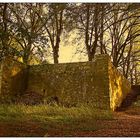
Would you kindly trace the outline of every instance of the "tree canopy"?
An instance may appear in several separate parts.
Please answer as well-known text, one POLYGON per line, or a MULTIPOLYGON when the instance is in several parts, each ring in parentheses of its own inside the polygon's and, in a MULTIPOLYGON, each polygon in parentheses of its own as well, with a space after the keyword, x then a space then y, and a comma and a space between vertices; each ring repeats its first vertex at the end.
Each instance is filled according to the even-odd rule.
MULTIPOLYGON (((93 61, 95 54, 106 54, 110 55, 112 62, 116 68, 120 69, 124 76, 130 80, 132 84, 136 84, 140 83, 140 43, 139 39, 140 33, 140 5, 132 3, 0 3, 0 62, 6 57, 10 56, 17 60, 21 59, 24 64, 29 65, 34 60, 39 63, 44 63, 50 55, 52 56, 54 63, 59 63, 59 56, 62 45, 62 42, 68 42, 65 40, 70 40, 70 34, 75 34, 72 44, 78 44, 82 49, 82 43, 84 48, 84 52, 88 59, 88 61, 93 61)), ((75 53, 81 53, 79 50, 75 53)), ((69 47, 68 43, 66 46, 69 47)))

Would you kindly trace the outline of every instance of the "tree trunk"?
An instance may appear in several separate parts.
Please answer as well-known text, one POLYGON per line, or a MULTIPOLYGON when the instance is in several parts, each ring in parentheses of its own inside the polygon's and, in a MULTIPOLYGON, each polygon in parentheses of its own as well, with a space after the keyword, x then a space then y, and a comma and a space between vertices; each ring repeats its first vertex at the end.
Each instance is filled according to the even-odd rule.
POLYGON ((89 12, 90 8, 89 5, 86 5, 87 10, 85 11, 87 12, 86 15, 86 23, 85 36, 85 44, 87 52, 89 62, 90 61, 92 61, 92 58, 90 52, 89 38, 89 33, 88 35, 89 29, 89 16, 90 16, 89 12))
POLYGON ((31 51, 32 43, 31 44, 31 39, 30 37, 29 42, 24 50, 23 61, 23 62, 26 66, 29 65, 29 58, 31 54, 30 55, 31 51))
POLYGON ((25 53, 23 57, 23 63, 26 65, 30 64, 29 63, 29 56, 25 51, 25 53))
POLYGON ((95 6, 94 15, 95 21, 94 26, 95 34, 95 38, 92 48, 92 60, 94 58, 96 51, 98 39, 99 35, 98 37, 98 28, 99 24, 98 20, 99 8, 97 3, 95 6))
POLYGON ((100 21, 101 27, 100 31, 101 29, 100 34, 100 53, 103 54, 104 53, 103 48, 103 39, 104 33, 103 35, 104 25, 103 24, 104 18, 103 14, 104 10, 104 6, 105 5, 101 4, 101 20, 100 21))
POLYGON ((93 58, 92 57, 91 53, 89 51, 88 56, 88 61, 92 61, 93 58))
POLYGON ((135 85, 139 84, 138 83, 137 76, 137 66, 135 64, 134 73, 135 81, 135 85))
MULTIPOLYGON (((94 14, 94 33, 95 31, 94 39, 95 37, 93 44, 90 43, 89 45, 89 43, 90 37, 89 39, 89 34, 90 20, 90 7, 91 6, 87 5, 86 22, 86 27, 85 31, 86 29, 85 34, 85 43, 88 55, 88 60, 91 61, 93 60, 95 55, 97 46, 98 38, 99 37, 98 34, 98 23, 99 25, 98 20, 98 13, 99 9, 97 8, 99 8, 97 4, 95 5, 94 14)), ((92 36, 91 37, 92 39, 92 36)))
POLYGON ((58 49, 56 49, 56 46, 53 50, 53 54, 54 64, 58 64, 59 63, 58 59, 59 57, 58 53, 58 49))

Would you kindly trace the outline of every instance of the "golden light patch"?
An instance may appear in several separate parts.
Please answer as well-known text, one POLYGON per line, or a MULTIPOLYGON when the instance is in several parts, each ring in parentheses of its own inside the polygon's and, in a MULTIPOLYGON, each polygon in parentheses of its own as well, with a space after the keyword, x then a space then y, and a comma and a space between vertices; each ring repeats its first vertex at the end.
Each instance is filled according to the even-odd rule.
POLYGON ((14 76, 18 74, 21 70, 19 67, 15 67, 12 69, 11 76, 14 76))

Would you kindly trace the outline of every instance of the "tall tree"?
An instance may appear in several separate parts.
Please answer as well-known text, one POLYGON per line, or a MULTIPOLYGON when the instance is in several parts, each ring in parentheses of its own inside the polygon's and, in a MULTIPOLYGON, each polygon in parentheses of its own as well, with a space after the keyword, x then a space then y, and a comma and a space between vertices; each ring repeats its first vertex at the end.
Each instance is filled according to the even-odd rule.
POLYGON ((2 4, 0 4, 0 26, 1 24, 0 29, 0 61, 2 61, 4 57, 5 57, 10 54, 10 44, 11 42, 10 37, 10 33, 12 29, 10 23, 10 19, 11 13, 9 9, 9 5, 6 3, 2 4))
POLYGON ((105 18, 108 13, 109 7, 109 5, 108 4, 96 3, 89 4, 83 3, 85 4, 79 4, 75 5, 75 11, 71 12, 73 13, 73 20, 75 20, 75 25, 79 32, 79 33, 83 39, 85 43, 85 47, 87 52, 89 62, 90 61, 92 61, 97 51, 97 48, 99 48, 101 53, 106 53, 105 43, 104 39, 104 35, 105 29, 104 31, 105 22, 105 18))
POLYGON ((43 55, 42 51, 46 51, 45 50, 47 47, 47 42, 48 42, 47 38, 43 29, 43 25, 36 13, 36 11, 40 14, 41 14, 43 9, 42 9, 41 5, 37 4, 30 3, 28 4, 15 4, 11 6, 11 9, 13 13, 13 20, 14 18, 13 24, 15 28, 14 30, 14 34, 13 36, 16 41, 20 46, 19 53, 20 51, 20 55, 23 59, 23 62, 27 65, 28 65, 31 59, 31 57, 37 53, 39 53, 42 55, 43 55))
POLYGON ((3 64, 2 62, 4 58, 10 54, 9 47, 10 49, 9 45, 10 47, 10 40, 9 36, 10 32, 9 34, 10 28, 9 21, 8 21, 10 14, 8 7, 8 4, 6 3, 2 4, 0 4, 0 26, 1 24, 0 29, 0 95, 1 93, 2 76, 2 72, 3 64))
POLYGON ((58 61, 59 55, 59 51, 61 39, 61 36, 64 29, 64 25, 66 21, 66 17, 65 16, 67 4, 48 4, 44 5, 44 10, 48 12, 46 12, 45 11, 43 15, 38 14, 39 19, 41 20, 44 25, 44 29, 45 28, 48 35, 49 41, 50 41, 50 45, 53 51, 53 55, 54 63, 59 63, 59 59, 58 61))
POLYGON ((131 63, 130 63, 132 52, 134 45, 132 45, 138 41, 137 39, 140 34, 140 29, 136 27, 138 27, 140 23, 137 13, 138 9, 132 12, 129 8, 129 4, 123 5, 125 4, 114 4, 112 12, 110 13, 110 17, 112 17, 109 21, 109 31, 111 43, 111 52, 110 54, 112 58, 113 63, 116 68, 118 67, 122 67, 122 70, 125 77, 128 78, 128 74, 130 66, 131 63))

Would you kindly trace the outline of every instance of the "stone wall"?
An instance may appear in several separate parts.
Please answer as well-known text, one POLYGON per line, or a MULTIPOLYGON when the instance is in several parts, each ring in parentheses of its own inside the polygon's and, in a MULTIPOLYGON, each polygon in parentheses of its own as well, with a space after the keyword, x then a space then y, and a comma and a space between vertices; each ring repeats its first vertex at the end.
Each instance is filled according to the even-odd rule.
POLYGON ((29 70, 28 91, 30 91, 43 94, 44 95, 44 99, 49 100, 50 98, 57 97, 60 103, 64 105, 66 104, 71 105, 77 105, 83 103, 88 103, 88 104, 92 103, 94 106, 102 108, 109 108, 109 90, 108 85, 109 87, 108 78, 108 56, 106 55, 98 55, 100 56, 96 56, 94 62, 85 62, 75 63, 55 64, 56 65, 51 64, 41 65, 31 66, 29 70))
POLYGON ((9 98, 14 96, 21 95, 21 93, 23 93, 25 89, 25 81, 26 75, 25 77, 26 68, 22 63, 15 61, 9 58, 7 59, 5 59, 1 64, 2 67, 1 72, 1 97, 7 97, 9 98))
POLYGON ((128 93, 130 93, 131 87, 131 85, 127 79, 115 68, 111 62, 110 60, 109 63, 109 86, 110 102, 110 108, 113 110, 118 109, 116 108, 120 107, 121 104, 123 100, 124 100, 128 93))
POLYGON ((121 105, 122 101, 126 96, 128 94, 131 87, 130 83, 128 82, 112 64, 108 55, 96 55, 93 62, 66 63, 60 64, 49 64, 29 66, 27 70, 26 66, 18 62, 8 59, 3 62, 2 70, 0 75, 2 75, 1 80, 1 94, 7 96, 17 96, 23 94, 27 91, 27 93, 33 93, 37 95, 41 94, 44 98, 44 102, 48 102, 53 99, 57 99, 60 104, 64 105, 73 106, 85 103, 90 105, 91 104, 96 107, 106 109, 110 109, 114 110, 121 105))

